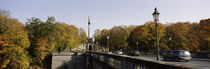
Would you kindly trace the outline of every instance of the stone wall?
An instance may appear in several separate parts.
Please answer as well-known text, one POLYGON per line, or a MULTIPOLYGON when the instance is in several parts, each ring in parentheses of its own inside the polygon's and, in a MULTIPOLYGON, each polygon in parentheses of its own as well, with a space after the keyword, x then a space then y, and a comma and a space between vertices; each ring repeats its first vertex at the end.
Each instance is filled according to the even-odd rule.
POLYGON ((52 56, 52 63, 51 68, 54 69, 86 69, 86 55, 83 53, 77 53, 65 52, 61 52, 59 53, 53 53, 52 56))

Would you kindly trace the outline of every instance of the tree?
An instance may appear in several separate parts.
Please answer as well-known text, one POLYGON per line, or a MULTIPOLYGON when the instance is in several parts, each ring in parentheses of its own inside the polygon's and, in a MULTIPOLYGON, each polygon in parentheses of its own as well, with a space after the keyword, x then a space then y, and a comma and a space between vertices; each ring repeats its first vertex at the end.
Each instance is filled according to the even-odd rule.
POLYGON ((100 37, 101 33, 100 29, 96 29, 94 35, 93 36, 95 40, 95 42, 99 42, 100 41, 100 37))
POLYGON ((20 69, 29 68, 29 61, 28 52, 25 50, 28 49, 30 44, 27 33, 25 30, 24 25, 20 23, 20 22, 15 19, 4 17, 0 16, 0 58, 1 56, 0 60, 0 64, 1 68, 5 68, 20 69))
MULTIPOLYGON (((56 48, 60 50, 63 50, 69 48, 70 49, 74 48, 80 44, 81 42, 81 38, 79 34, 79 30, 76 26, 72 25, 70 25, 63 23, 57 23, 55 24, 56 26, 56 34, 55 38, 57 45, 56 43, 56 48)), ((84 40, 85 36, 84 36, 83 40, 84 40)), ((84 31, 83 34, 84 35, 84 31)))
POLYGON ((0 16, 7 17, 11 16, 10 15, 10 12, 5 10, 0 9, 0 16))
POLYGON ((44 61, 49 59, 51 58, 47 58, 54 50, 54 52, 58 51, 62 51, 74 48, 75 47, 80 46, 78 45, 86 39, 86 35, 83 29, 79 30, 76 26, 72 25, 70 25, 63 23, 59 22, 55 22, 55 18, 53 17, 47 17, 49 18, 45 21, 42 21, 38 18, 34 18, 34 17, 30 19, 26 22, 26 28, 28 32, 29 38, 31 43, 30 48, 29 50, 33 60, 32 60, 31 64, 34 65, 44 66, 44 61))
MULTIPOLYGON (((151 22, 148 22, 143 25, 136 27, 132 32, 131 30, 131 34, 130 34, 128 39, 126 40, 128 41, 130 46, 136 46, 136 43, 137 41, 139 46, 137 47, 142 51, 146 52, 150 52, 156 50, 156 32, 155 23, 151 22)), ((161 43, 163 40, 164 35, 165 37, 165 26, 160 23, 158 23, 158 40, 160 41, 159 44, 161 50, 163 50, 167 49, 167 46, 163 43, 161 43)))
POLYGON ((54 27, 55 27, 54 25, 55 21, 53 17, 49 17, 46 21, 46 22, 41 21, 39 18, 34 18, 34 17, 30 19, 29 18, 27 22, 26 23, 26 28, 28 32, 29 38, 31 43, 29 51, 32 58, 31 57, 32 61, 31 63, 32 65, 36 64, 41 65, 43 64, 43 59, 47 59, 46 56, 48 56, 53 50, 55 46, 56 42, 55 43, 55 38, 54 38, 56 34, 54 32, 54 27), (41 42, 39 41, 43 41, 43 43, 41 42), (41 45, 42 44, 44 45, 41 45))
POLYGON ((190 28, 188 34, 186 36, 187 40, 187 44, 190 50, 191 51, 198 52, 202 49, 201 48, 200 46, 201 46, 200 42, 201 44, 201 37, 198 35, 202 35, 201 32, 200 28, 199 30, 200 26, 198 23, 192 23, 191 25, 190 23, 190 28))
POLYGON ((85 30, 82 28, 79 29, 79 33, 81 40, 80 38, 81 42, 80 40, 81 43, 85 43, 87 38, 87 36, 85 30))
POLYGON ((172 40, 171 39, 171 44, 170 48, 173 50, 191 50, 189 49, 189 45, 187 45, 187 42, 188 40, 186 36, 188 36, 188 33, 190 29, 190 23, 186 22, 177 22, 179 23, 175 23, 167 27, 167 35, 165 35, 169 38, 170 36, 172 40))
POLYGON ((200 42, 201 46, 201 50, 204 51, 210 51, 210 34, 209 36, 210 32, 210 19, 203 19, 205 20, 200 20, 200 23, 199 23, 201 31, 201 35, 199 35, 201 38, 201 44, 200 42))
POLYGON ((109 33, 109 45, 110 47, 108 48, 115 50, 123 49, 123 48, 128 46, 127 42, 126 41, 126 40, 128 36, 128 34, 125 28, 121 26, 116 26, 112 28, 109 33))
POLYGON ((43 65, 43 61, 48 54, 47 45, 48 47, 47 42, 47 40, 45 38, 41 37, 36 40, 36 45, 34 49, 36 51, 34 52, 35 58, 37 60, 37 64, 38 62, 41 67, 43 65))
POLYGON ((1 58, 0 62, 1 60, 0 65, 1 63, 1 68, 16 69, 24 69, 29 68, 29 59, 27 51, 23 48, 19 47, 21 46, 17 46, 14 44, 15 45, 8 44, 8 46, 5 46, 5 44, 0 44, 1 48, 2 48, 3 53, 0 53, 2 58, 1 58), (7 49, 7 52, 6 50, 5 49, 7 49), (3 50, 5 50, 4 52, 3 50))
POLYGON ((109 31, 110 30, 105 29, 101 30, 99 35, 95 37, 97 42, 99 42, 99 44, 104 45, 108 46, 107 45, 107 38, 109 35, 109 31))

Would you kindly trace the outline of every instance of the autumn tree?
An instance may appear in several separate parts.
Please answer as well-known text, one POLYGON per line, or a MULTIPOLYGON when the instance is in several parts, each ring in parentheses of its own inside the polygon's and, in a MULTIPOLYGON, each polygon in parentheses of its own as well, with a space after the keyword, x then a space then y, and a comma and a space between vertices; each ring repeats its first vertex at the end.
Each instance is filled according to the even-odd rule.
POLYGON ((56 45, 56 49, 59 50, 63 50, 68 48, 70 49, 74 48, 80 44, 83 39, 83 43, 86 38, 85 32, 83 31, 82 30, 80 35, 79 29, 75 26, 73 25, 69 25, 64 23, 56 23, 55 26, 56 26, 55 28, 56 36, 54 37, 57 44, 56 45))
POLYGON ((37 64, 38 62, 41 67, 43 62, 43 61, 48 54, 47 45, 48 47, 47 42, 47 40, 45 38, 41 37, 36 40, 36 45, 34 49, 35 51, 34 50, 35 60, 37 60, 37 64))
POLYGON ((54 27, 55 22, 54 17, 50 17, 45 21, 47 22, 42 21, 38 18, 34 18, 34 17, 30 19, 29 18, 27 22, 26 23, 26 28, 28 32, 29 38, 31 43, 29 51, 31 55, 32 59, 32 65, 35 64, 42 65, 43 63, 43 59, 52 52, 54 48, 56 43, 55 40, 54 36, 55 36, 57 35, 53 32, 55 31, 54 29, 55 25, 54 27), (44 43, 40 43, 40 41, 44 41, 44 43), (39 45, 41 44, 46 44, 44 45, 39 45))
POLYGON ((80 38, 81 42, 80 40, 81 43, 85 43, 87 38, 87 36, 85 30, 82 28, 80 28, 79 31, 79 35, 81 39, 80 38))
POLYGON ((28 35, 26 31, 25 30, 24 25, 20 23, 20 22, 15 19, 4 17, 0 16, 0 58, 1 56, 0 60, 0 64, 1 68, 18 69, 22 69, 29 68, 29 60, 28 53, 26 49, 28 49, 30 44, 28 37, 28 35))
MULTIPOLYGON (((131 30, 131 34, 130 34, 128 39, 126 40, 129 42, 129 46, 134 46, 135 48, 137 41, 138 43, 138 48, 140 51, 149 52, 154 51, 156 47, 156 32, 155 23, 151 22, 148 22, 143 25, 136 27, 132 32, 131 30)), ((161 43, 163 40, 164 35, 165 37, 165 26, 160 23, 158 23, 158 40, 160 41, 159 45, 161 50, 163 50, 167 49, 167 46, 163 43, 161 43)))
POLYGON ((109 30, 108 29, 104 29, 100 31, 99 29, 98 32, 94 34, 95 42, 97 42, 101 45, 103 45, 107 46, 107 40, 108 42, 107 38, 109 35, 109 30))
POLYGON ((187 41, 186 45, 187 43, 188 46, 190 50, 190 51, 197 52, 201 51, 201 46, 200 48, 201 44, 201 36, 199 36, 204 34, 201 34, 201 32, 200 25, 197 23, 193 23, 189 25, 191 26, 190 27, 187 36, 186 34, 187 41))
POLYGON ((203 19, 205 20, 200 20, 200 23, 199 23, 201 31, 201 35, 199 35, 201 38, 201 43, 200 41, 201 46, 201 50, 204 51, 210 51, 210 34, 209 36, 210 32, 210 19, 203 19))
POLYGON ((95 42, 99 43, 100 45, 99 41, 100 41, 101 34, 101 30, 100 29, 96 29, 94 34, 93 35, 93 36, 95 40, 95 42))
POLYGON ((30 48, 29 50, 33 60, 32 61, 32 66, 33 64, 42 66, 46 60, 50 59, 45 57, 47 57, 53 52, 60 51, 69 50, 78 46, 86 39, 86 35, 83 29, 79 30, 76 26, 72 25, 70 25, 60 22, 55 22, 55 18, 53 17, 47 17, 49 18, 45 21, 42 21, 38 18, 34 18, 34 17, 30 19, 26 22, 26 28, 28 32, 29 37, 31 44, 30 48))
POLYGON ((128 46, 127 42, 126 41, 126 40, 128 36, 128 34, 126 30, 123 26, 116 26, 112 28, 109 33, 109 38, 108 42, 109 40, 109 45, 110 47, 108 48, 115 50, 123 49, 123 48, 128 46))
POLYGON ((180 22, 172 24, 171 25, 167 27, 167 33, 168 39, 170 37, 171 38, 170 43, 171 41, 170 45, 170 49, 175 50, 190 50, 189 47, 189 45, 187 45, 188 38, 185 36, 188 36, 188 33, 190 29, 190 23, 186 22, 180 22))

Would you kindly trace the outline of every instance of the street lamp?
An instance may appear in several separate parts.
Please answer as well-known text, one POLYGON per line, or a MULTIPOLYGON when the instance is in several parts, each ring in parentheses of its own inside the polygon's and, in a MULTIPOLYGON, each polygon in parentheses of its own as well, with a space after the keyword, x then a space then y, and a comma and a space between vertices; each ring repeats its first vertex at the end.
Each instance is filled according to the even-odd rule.
POLYGON ((172 39, 170 35, 169 40, 169 49, 171 49, 171 41, 172 39))
POLYGON ((109 52, 109 36, 107 36, 107 46, 109 52))
POLYGON ((100 49, 99 48, 98 42, 96 42, 96 50, 100 49))
POLYGON ((158 23, 157 22, 159 21, 159 17, 160 13, 158 12, 156 6, 155 9, 153 10, 155 10, 153 14, 152 13, 154 20, 154 21, 156 24, 155 23, 156 29, 156 43, 157 41, 156 45, 157 57, 158 62, 160 60, 159 57, 159 52, 158 43, 159 45, 158 40, 158 23))
POLYGON ((169 37, 169 40, 171 40, 171 37, 169 37))
POLYGON ((87 37, 86 42, 86 49, 85 47, 86 50, 84 51, 88 51, 88 41, 89 41, 87 37))
POLYGON ((136 47, 138 51, 138 40, 136 43, 137 47, 136 47))
MULTIPOLYGON (((91 46, 89 44, 90 42, 90 16, 88 16, 88 31, 87 44, 87 48, 86 46, 87 49, 91 46)), ((88 51, 89 50, 87 50, 87 51, 88 51)))

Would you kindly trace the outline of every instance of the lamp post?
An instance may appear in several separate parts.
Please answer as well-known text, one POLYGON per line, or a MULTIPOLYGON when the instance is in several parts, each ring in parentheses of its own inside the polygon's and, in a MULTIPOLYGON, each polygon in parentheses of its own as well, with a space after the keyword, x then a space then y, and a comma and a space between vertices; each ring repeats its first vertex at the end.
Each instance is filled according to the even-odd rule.
POLYGON ((137 46, 136 47, 138 51, 138 40, 136 43, 137 46))
POLYGON ((89 49, 88 44, 89 39, 87 37, 86 42, 86 51, 88 51, 88 47, 89 49))
POLYGON ((88 16, 88 31, 87 44, 86 51, 90 51, 89 50, 90 44, 89 46, 90 40, 90 16, 88 16))
POLYGON ((169 47, 171 50, 171 35, 169 38, 170 43, 169 41, 169 47))
POLYGON ((96 52, 98 49, 98 42, 94 43, 96 44, 95 47, 96 52))
POLYGON ((169 49, 171 49, 171 39, 172 39, 170 35, 169 40, 169 49))
POLYGON ((109 51, 109 36, 107 36, 107 43, 108 53, 109 51))
POLYGON ((152 13, 153 16, 156 28, 156 47, 157 55, 156 53, 157 57, 157 61, 161 60, 159 58, 159 52, 158 43, 159 45, 158 40, 158 23, 157 22, 159 21, 159 17, 160 13, 158 12, 156 6, 155 9, 153 10, 155 10, 153 14, 152 13))

